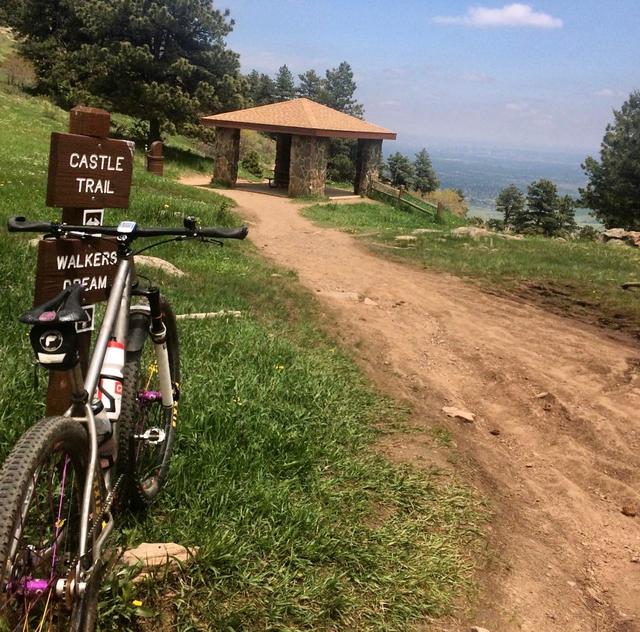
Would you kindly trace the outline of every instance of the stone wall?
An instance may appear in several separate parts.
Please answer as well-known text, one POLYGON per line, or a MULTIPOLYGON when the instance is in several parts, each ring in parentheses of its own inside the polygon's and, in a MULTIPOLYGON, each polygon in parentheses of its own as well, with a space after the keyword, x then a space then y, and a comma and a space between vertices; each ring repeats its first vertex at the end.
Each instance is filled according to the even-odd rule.
POLYGON ((323 196, 325 192, 326 170, 329 154, 329 139, 310 136, 293 135, 292 139, 289 190, 289 196, 323 196))
POLYGON ((217 127, 214 146, 214 166, 212 183, 232 187, 236 184, 238 171, 239 154, 240 146, 240 129, 221 128, 217 127))
POLYGON ((358 139, 356 167, 356 175, 354 185, 354 193, 365 196, 370 188, 371 182, 378 179, 378 169, 382 156, 382 140, 376 140, 358 139))
POLYGON ((290 165, 292 138, 291 134, 278 134, 276 140, 276 154, 274 174, 274 183, 276 187, 288 188, 290 175, 290 165))

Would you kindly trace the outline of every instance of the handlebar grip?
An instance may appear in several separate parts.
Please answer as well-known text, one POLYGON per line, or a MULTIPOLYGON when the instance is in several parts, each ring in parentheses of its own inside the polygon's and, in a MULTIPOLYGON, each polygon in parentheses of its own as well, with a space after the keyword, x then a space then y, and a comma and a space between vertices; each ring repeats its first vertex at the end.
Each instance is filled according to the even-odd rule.
POLYGON ((199 236, 216 238, 233 239, 237 239, 241 240, 245 239, 248 233, 248 227, 244 225, 236 228, 201 228, 197 230, 199 236))
POLYGON ((7 223, 7 228, 9 232, 29 232, 44 233, 51 232, 54 228, 55 224, 51 222, 28 222, 25 217, 19 216, 10 217, 7 223))

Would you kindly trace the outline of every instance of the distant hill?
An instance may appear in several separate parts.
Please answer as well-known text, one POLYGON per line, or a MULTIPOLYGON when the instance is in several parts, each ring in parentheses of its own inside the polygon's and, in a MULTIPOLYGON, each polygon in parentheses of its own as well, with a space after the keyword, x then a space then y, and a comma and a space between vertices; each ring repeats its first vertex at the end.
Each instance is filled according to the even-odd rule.
MULTIPOLYGON (((587 181, 580 166, 588 153, 551 152, 536 150, 516 150, 512 149, 471 147, 461 145, 448 147, 438 146, 431 148, 427 146, 435 169, 441 181, 442 187, 461 189, 469 203, 471 215, 477 215, 484 218, 499 217, 495 210, 495 200, 502 188, 515 183, 524 193, 530 183, 541 178, 547 178, 556 184, 560 193, 577 197, 579 188, 584 186, 587 181)), ((386 143, 385 152, 400 151, 412 157, 421 148, 396 146, 392 143, 386 143)), ((575 214, 579 224, 597 224, 586 209, 581 209, 575 214)))

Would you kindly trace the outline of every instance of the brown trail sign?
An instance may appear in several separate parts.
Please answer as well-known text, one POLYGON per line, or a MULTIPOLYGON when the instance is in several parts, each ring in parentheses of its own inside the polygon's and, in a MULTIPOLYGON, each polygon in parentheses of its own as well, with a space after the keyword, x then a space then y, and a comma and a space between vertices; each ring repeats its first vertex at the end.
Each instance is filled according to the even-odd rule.
MULTIPOLYGON (((133 152, 130 142, 108 138, 111 114, 104 110, 79 106, 70 111, 69 134, 52 133, 47 193, 47 206, 62 206, 62 221, 69 224, 102 224, 102 208, 128 208, 133 165, 133 152)), ((112 239, 84 241, 76 238, 47 239, 39 241, 34 303, 39 304, 53 297, 72 283, 84 284, 83 301, 90 304, 106 300, 109 287, 112 283, 117 269, 116 242, 112 239)), ((70 401, 70 388, 65 373, 52 371, 49 375, 47 402, 47 414, 61 414, 68 408, 70 401)), ((87 367, 91 333, 84 326, 79 336, 81 364, 84 372, 87 367)), ((94 310, 92 305, 85 305, 91 314, 94 310)))
POLYGON ((126 141, 96 138, 72 134, 53 133, 51 139, 47 196, 47 206, 54 206, 85 208, 109 207, 114 208, 127 208, 129 204, 129 193, 131 184, 133 157, 129 145, 126 141))

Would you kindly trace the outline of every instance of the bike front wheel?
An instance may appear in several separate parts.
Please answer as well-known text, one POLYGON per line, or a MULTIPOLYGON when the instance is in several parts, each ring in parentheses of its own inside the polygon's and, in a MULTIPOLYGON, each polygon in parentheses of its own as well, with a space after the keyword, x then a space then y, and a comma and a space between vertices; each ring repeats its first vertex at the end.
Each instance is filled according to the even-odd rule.
POLYGON ((39 421, 19 440, 0 470, 0 632, 7 630, 76 631, 91 632, 95 624, 97 599, 88 600, 75 594, 72 588, 79 544, 81 505, 89 451, 87 432, 78 421, 60 417, 51 417, 39 421))
MULTIPOLYGON (((125 492, 129 507, 135 511, 144 511, 157 495, 167 480, 176 429, 180 374, 179 349, 175 316, 168 302, 161 296, 162 321, 166 329, 165 350, 156 348, 150 336, 146 336, 139 348, 127 352, 124 373, 124 381, 119 428, 118 469, 126 478, 125 492), (157 353, 167 353, 174 402, 172 407, 163 405, 157 353)), ((149 332, 152 316, 146 311, 133 308, 130 318, 130 330, 149 332)))

